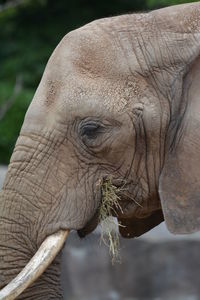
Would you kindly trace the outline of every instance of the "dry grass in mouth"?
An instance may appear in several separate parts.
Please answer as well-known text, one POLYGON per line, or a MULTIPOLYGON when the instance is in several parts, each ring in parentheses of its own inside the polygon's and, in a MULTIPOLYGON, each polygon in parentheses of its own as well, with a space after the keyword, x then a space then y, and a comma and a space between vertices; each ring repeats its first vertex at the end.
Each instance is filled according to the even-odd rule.
POLYGON ((123 189, 117 187, 112 184, 112 178, 108 178, 100 182, 101 187, 102 197, 101 205, 99 209, 99 219, 101 227, 101 239, 104 243, 106 245, 109 247, 109 251, 112 259, 112 263, 113 263, 120 260, 119 251, 119 234, 117 230, 116 229, 116 225, 114 222, 113 218, 111 218, 113 213, 115 213, 115 210, 119 210, 123 213, 122 209, 119 202, 120 198, 117 194, 123 189))

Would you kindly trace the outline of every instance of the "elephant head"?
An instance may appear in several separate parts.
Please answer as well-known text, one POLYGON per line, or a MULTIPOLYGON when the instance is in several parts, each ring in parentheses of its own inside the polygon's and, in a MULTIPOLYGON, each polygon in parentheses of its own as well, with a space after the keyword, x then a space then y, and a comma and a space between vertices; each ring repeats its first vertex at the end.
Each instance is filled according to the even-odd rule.
MULTIPOLYGON (((165 220, 170 231, 174 233, 190 233, 200 229, 200 168, 198 164, 200 148, 200 84, 200 3, 172 7, 142 14, 132 14, 98 20, 91 23, 66 35, 54 51, 48 63, 41 81, 29 108, 12 156, 0 198, 0 288, 4 287, 13 279, 35 254, 42 243, 50 245, 50 258, 45 258, 44 270, 57 254, 70 230, 77 230, 80 236, 84 236, 98 225, 98 212, 101 205, 101 189, 99 183, 109 177, 117 188, 124 187, 120 192, 120 202, 121 210, 113 209, 120 224, 119 230, 124 237, 139 236, 165 220), (59 244, 58 248, 52 240, 53 236, 59 244)), ((59 255, 45 273, 21 295, 19 299, 62 299, 59 282, 59 255)), ((29 284, 25 283, 24 287, 19 291, 8 286, 0 292, 0 299, 14 299, 29 284), (10 290, 12 296, 6 296, 10 290)), ((32 274, 27 272, 27 265, 22 277, 30 278, 32 274)), ((38 253, 33 263, 38 263, 38 253)))

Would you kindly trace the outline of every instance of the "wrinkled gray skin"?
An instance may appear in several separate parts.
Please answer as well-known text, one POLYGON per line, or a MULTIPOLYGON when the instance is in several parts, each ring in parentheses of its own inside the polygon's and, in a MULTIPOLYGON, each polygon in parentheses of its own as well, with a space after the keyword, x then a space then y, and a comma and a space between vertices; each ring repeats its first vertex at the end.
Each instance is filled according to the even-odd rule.
MULTIPOLYGON (((169 229, 175 233, 193 232, 200 229, 200 206, 199 202, 200 188, 199 180, 200 176, 199 157, 200 153, 200 104, 199 100, 200 84, 200 3, 178 6, 144 14, 134 14, 98 20, 66 35, 55 50, 48 63, 40 84, 26 115, 25 120, 12 157, 0 200, 0 288, 9 282, 26 264, 33 255, 45 237, 61 229, 77 229, 82 236, 95 228, 98 220, 98 210, 101 200, 99 181, 109 176, 118 187, 126 182, 126 189, 121 195, 121 203, 124 213, 117 212, 119 221, 128 226, 120 232, 125 236, 138 236, 162 221, 161 207, 169 229)), ((62 299, 59 281, 59 256, 35 284, 19 297, 19 299, 62 299)))

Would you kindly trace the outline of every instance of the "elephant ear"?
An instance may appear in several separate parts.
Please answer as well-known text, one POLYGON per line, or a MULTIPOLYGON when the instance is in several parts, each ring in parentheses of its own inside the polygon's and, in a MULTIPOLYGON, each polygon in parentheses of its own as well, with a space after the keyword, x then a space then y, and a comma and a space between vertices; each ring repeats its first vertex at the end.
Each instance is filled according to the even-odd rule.
POLYGON ((171 115, 172 120, 169 129, 166 144, 169 145, 166 155, 164 164, 159 183, 159 193, 165 220, 168 228, 173 233, 182 234, 195 232, 200 230, 200 58, 197 58, 190 67, 183 81, 182 88, 182 93, 177 112, 171 115))
POLYGON ((145 218, 138 218, 134 217, 130 218, 118 218, 120 235, 121 234, 124 238, 129 238, 138 237, 147 232, 156 226, 160 224, 164 220, 162 210, 158 210, 154 212, 149 216, 145 218))

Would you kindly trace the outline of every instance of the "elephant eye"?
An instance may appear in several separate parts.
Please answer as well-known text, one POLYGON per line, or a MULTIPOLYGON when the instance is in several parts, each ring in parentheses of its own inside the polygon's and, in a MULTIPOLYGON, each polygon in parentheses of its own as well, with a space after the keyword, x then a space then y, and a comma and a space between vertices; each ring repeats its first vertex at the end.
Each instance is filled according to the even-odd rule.
POLYGON ((104 131, 104 127, 98 123, 94 122, 88 122, 90 123, 83 124, 81 127, 81 128, 80 132, 82 137, 84 138, 91 139, 91 140, 97 138, 98 135, 104 131))

